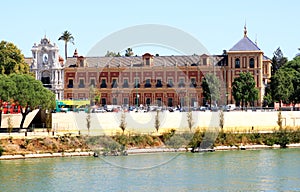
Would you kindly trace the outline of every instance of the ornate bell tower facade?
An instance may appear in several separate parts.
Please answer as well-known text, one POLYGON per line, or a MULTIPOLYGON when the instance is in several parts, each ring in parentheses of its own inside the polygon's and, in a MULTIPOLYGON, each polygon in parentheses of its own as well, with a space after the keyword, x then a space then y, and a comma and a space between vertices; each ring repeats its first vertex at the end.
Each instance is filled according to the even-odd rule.
POLYGON ((31 71, 35 74, 35 78, 43 83, 44 87, 46 87, 54 92, 57 100, 62 100, 64 95, 64 72, 63 59, 59 55, 59 48, 55 43, 51 45, 50 41, 45 36, 37 46, 36 42, 31 49, 32 53, 32 58, 31 71))

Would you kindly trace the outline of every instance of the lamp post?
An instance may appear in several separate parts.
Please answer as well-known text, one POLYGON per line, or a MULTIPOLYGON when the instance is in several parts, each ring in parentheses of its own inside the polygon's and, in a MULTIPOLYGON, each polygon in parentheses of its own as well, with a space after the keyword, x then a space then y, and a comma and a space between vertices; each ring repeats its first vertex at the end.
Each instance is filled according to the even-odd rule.
POLYGON ((139 98, 140 96, 137 92, 136 100, 137 98, 136 104, 137 102, 137 109, 139 105, 139 98))
POLYGON ((229 95, 226 91, 226 105, 228 105, 228 95, 229 95))

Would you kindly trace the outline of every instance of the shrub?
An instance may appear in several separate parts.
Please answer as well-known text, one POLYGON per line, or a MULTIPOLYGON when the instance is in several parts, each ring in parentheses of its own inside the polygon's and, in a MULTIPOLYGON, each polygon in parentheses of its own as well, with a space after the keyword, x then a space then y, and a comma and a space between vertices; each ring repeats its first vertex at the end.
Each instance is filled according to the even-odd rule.
POLYGON ((0 146, 0 156, 2 156, 2 155, 4 151, 4 150, 2 146, 0 146))
POLYGON ((171 137, 173 137, 176 131, 175 129, 172 129, 166 132, 162 133, 162 141, 164 142, 168 141, 171 137))
POLYGON ((177 149, 185 145, 186 145, 186 140, 182 137, 179 135, 174 135, 174 136, 169 139, 169 140, 165 142, 166 145, 172 148, 177 149))

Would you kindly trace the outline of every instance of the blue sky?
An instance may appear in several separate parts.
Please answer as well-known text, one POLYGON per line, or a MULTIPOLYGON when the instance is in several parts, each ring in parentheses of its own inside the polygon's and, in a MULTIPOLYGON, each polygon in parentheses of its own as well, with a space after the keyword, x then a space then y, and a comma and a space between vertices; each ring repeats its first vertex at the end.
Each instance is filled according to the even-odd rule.
MULTIPOLYGON (((298 52, 300 45, 299 13, 300 1, 273 1, 269 0, 235 1, 218 1, 214 0, 206 1, 177 1, 167 0, 161 1, 157 0, 147 1, 93 1, 89 0, 83 1, 60 1, 56 0, 48 1, 39 1, 35 0, 21 1, 1 1, 1 7, 0 18, 1 24, 0 35, 1 39, 15 43, 21 49, 25 56, 31 56, 31 47, 35 42, 39 42, 45 33, 50 40, 57 43, 60 48, 60 55, 64 55, 64 50, 63 42, 56 41, 63 31, 67 30, 71 32, 75 39, 75 45, 69 45, 68 55, 71 56, 77 47, 80 55, 86 55, 91 48, 99 41, 112 33, 125 28, 137 25, 148 24, 156 24, 165 25, 177 28, 184 31, 199 40, 208 50, 211 54, 221 54, 224 49, 228 50, 238 41, 243 37, 243 28, 246 20, 248 32, 248 37, 254 41, 257 39, 258 45, 265 53, 266 56, 272 57, 273 52, 280 46, 284 54, 290 61, 298 52)), ((157 48, 156 52, 161 55, 169 54, 173 52, 157 48)), ((136 50, 135 54, 142 54, 143 50, 136 50)), ((100 56, 106 53, 99 53, 100 56)))

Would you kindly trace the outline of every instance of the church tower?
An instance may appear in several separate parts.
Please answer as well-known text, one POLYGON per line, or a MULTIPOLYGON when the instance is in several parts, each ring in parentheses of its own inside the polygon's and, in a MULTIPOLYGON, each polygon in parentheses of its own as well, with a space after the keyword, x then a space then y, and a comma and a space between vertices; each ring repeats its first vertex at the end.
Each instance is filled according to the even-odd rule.
POLYGON ((64 72, 63 59, 59 55, 59 48, 55 43, 51 44, 49 39, 45 36, 37 46, 36 42, 31 49, 32 53, 32 58, 31 71, 35 74, 35 78, 43 83, 43 86, 46 87, 54 92, 57 100, 62 100, 64 93, 63 94, 64 86, 64 72))

